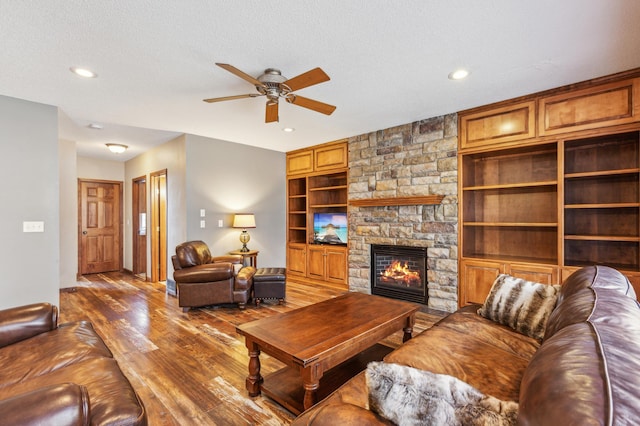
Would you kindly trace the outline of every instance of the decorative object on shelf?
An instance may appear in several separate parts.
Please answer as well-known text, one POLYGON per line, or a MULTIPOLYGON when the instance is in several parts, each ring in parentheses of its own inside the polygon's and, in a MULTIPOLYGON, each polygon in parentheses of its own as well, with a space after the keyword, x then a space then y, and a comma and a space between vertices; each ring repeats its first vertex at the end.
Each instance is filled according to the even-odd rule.
POLYGON ((233 228, 238 228, 242 229, 242 231, 239 238, 243 246, 240 250, 242 252, 248 252, 249 250, 247 244, 250 240, 250 236, 246 229, 251 228, 256 228, 254 213, 236 213, 234 217, 233 228))
POLYGON ((125 152, 128 147, 127 145, 121 144, 111 143, 106 144, 106 145, 111 152, 118 154, 125 152))

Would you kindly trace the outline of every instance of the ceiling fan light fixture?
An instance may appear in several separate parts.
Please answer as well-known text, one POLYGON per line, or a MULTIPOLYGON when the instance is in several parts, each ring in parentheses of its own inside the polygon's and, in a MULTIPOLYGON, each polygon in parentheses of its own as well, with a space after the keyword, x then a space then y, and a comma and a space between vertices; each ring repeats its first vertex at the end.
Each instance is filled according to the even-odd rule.
POLYGON ((461 80, 467 77, 470 73, 468 70, 464 69, 458 69, 454 71, 450 73, 449 72, 448 78, 451 80, 461 80))
POLYGON ((123 144, 107 143, 106 145, 110 151, 116 154, 119 154, 124 152, 127 150, 128 146, 123 144))

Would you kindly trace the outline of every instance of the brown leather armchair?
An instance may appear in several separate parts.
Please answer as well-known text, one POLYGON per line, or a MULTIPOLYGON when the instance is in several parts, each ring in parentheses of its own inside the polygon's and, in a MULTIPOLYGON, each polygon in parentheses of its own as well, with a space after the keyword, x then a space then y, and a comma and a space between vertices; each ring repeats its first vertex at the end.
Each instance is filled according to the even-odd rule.
POLYGON ((243 266, 243 257, 238 255, 231 255, 212 257, 208 246, 202 241, 189 241, 176 246, 176 253, 172 258, 174 269, 174 278, 177 288, 179 306, 186 312, 192 307, 198 307, 216 304, 237 303, 240 309, 244 309, 252 294, 253 286, 253 277, 257 268, 250 266, 243 266))

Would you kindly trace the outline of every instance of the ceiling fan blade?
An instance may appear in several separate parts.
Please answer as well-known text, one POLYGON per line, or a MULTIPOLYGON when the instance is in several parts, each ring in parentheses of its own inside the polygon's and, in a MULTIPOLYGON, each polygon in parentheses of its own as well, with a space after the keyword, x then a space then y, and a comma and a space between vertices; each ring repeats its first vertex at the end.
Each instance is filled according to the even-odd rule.
POLYGON ((255 97, 262 96, 261 94, 250 94, 238 95, 222 97, 205 99, 202 101, 206 102, 211 103, 223 101, 239 99, 251 97, 251 98, 255 97))
POLYGON ((262 82, 231 65, 227 64, 219 63, 215 63, 220 67, 243 79, 248 82, 256 86, 266 87, 262 82))
POLYGON ((266 105, 265 123, 275 122, 279 121, 278 112, 278 102, 268 101, 266 105))
POLYGON ((293 91, 299 90, 304 88, 330 80, 330 77, 320 68, 318 67, 311 70, 290 79, 281 84, 285 85, 293 91))
POLYGON ((318 112, 328 115, 332 114, 336 108, 335 106, 324 103, 297 95, 291 95, 286 98, 287 102, 318 112))

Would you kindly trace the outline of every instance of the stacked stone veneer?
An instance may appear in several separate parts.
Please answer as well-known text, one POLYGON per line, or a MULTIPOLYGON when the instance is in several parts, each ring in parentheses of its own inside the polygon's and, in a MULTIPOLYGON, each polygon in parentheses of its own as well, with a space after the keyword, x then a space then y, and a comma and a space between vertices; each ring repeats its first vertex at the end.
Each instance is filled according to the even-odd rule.
POLYGON ((349 139, 349 199, 382 198, 433 195, 445 195, 444 199, 440 205, 416 205, 404 206, 390 205, 378 207, 349 207, 349 290, 370 293, 370 244, 388 244, 427 247, 428 257, 428 307, 452 312, 457 308, 458 288, 457 265, 458 250, 457 237, 458 216, 457 177, 457 114, 450 115, 432 118, 355 137, 349 139))

